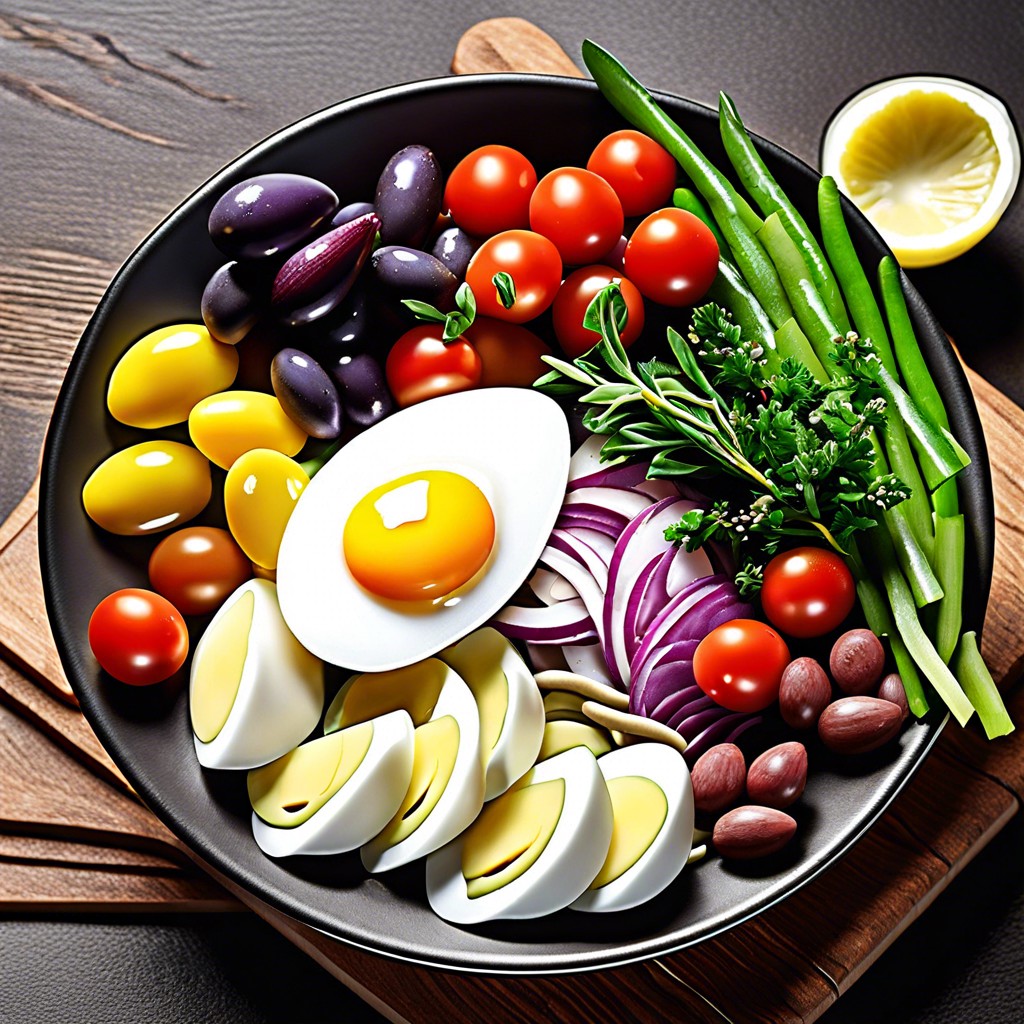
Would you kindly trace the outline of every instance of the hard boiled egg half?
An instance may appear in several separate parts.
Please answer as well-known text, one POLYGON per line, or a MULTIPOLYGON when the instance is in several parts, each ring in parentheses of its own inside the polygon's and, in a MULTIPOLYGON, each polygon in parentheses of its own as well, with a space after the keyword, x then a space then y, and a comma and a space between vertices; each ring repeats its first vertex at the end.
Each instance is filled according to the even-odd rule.
POLYGON ((361 852, 363 864, 371 873, 389 870, 426 855, 453 839, 476 818, 484 802, 484 773, 480 753, 480 717, 472 692, 459 675, 448 665, 434 657, 397 670, 356 675, 344 684, 326 712, 324 727, 326 734, 365 722, 374 722, 395 711, 407 713, 414 727, 412 769, 400 803, 361 852))
POLYGON ((270 580, 252 579, 241 586, 226 600, 207 627, 196 649, 191 666, 189 708, 197 758, 207 768, 249 769, 269 763, 300 744, 318 724, 324 701, 323 664, 297 641, 281 616, 276 587, 270 580))
POLYGON ((535 766, 504 794, 488 804, 473 824, 454 841, 428 857, 426 875, 428 900, 436 914, 455 924, 473 924, 501 918, 534 918, 566 908, 588 888, 605 861, 613 834, 613 812, 608 790, 594 754, 584 746, 575 746, 535 766))
POLYGON ((569 436, 564 413, 551 398, 522 388, 491 388, 442 396, 404 409, 352 439, 317 473, 296 503, 280 546, 277 575, 282 614, 294 634, 306 648, 325 661, 363 672, 387 671, 427 658, 484 623, 504 605, 531 572, 557 518, 568 474, 569 436))

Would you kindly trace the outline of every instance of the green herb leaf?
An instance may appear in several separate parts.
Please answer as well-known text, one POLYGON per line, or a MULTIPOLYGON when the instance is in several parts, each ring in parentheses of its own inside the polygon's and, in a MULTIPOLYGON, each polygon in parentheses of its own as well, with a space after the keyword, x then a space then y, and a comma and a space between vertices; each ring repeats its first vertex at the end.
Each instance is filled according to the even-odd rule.
POLYGON ((506 272, 502 271, 495 274, 491 280, 496 290, 497 298, 505 309, 511 309, 516 300, 516 290, 515 283, 511 275, 506 272))

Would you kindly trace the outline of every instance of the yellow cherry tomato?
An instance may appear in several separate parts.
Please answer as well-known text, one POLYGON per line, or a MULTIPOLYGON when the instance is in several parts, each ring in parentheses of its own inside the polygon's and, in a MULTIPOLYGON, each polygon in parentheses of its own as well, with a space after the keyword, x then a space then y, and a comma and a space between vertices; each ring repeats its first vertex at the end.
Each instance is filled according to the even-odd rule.
POLYGON ((97 525, 110 532, 123 535, 146 535, 179 526, 202 511, 211 497, 212 487, 209 463, 198 451, 188 445, 166 440, 153 440, 134 445, 112 455, 97 467, 84 485, 82 497, 86 512, 97 525))
POLYGON ((212 395, 201 400, 193 407, 188 418, 190 436, 198 449, 218 466, 227 470, 244 453, 257 448, 267 448, 292 456, 298 453, 307 439, 306 433, 290 419, 275 395, 255 391, 233 390, 212 395))
POLYGON ((243 454, 232 465, 225 480, 224 503, 228 526, 237 543, 252 562, 267 570, 276 570, 279 547, 286 526, 297 501, 309 478, 300 465, 282 453, 268 449, 254 449, 243 454))
POLYGON ((237 374, 239 357, 236 349, 213 339, 202 324, 177 324, 154 330, 137 341, 124 353, 116 365, 110 379, 107 397, 108 409, 114 418, 128 425, 145 429, 154 429, 185 421, 196 401, 230 387, 237 374))

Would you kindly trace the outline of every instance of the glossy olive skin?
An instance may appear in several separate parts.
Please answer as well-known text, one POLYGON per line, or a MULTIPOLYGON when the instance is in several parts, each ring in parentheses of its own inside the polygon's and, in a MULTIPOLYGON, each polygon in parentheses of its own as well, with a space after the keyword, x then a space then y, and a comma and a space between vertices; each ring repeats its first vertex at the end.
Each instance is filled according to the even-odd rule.
POLYGON ((368 353, 341 354, 328 368, 331 376, 336 383, 348 420, 357 426, 365 428, 373 425, 392 413, 395 407, 394 399, 388 388, 382 366, 376 358, 368 353))
POLYGON ((464 280, 470 260, 480 244, 479 240, 469 235, 459 227, 453 225, 444 229, 435 241, 431 249, 431 254, 445 265, 459 281, 464 280))
POLYGON ((410 145, 395 153, 386 164, 377 184, 373 206, 381 220, 380 234, 383 245, 401 244, 416 247, 424 242, 440 211, 443 197, 443 178, 439 164, 431 150, 421 145, 410 145))
POLYGON ((204 323, 212 336, 221 342, 234 345, 241 341, 256 324, 268 305, 270 285, 269 275, 256 265, 231 261, 216 270, 205 287, 201 301, 201 312, 204 323))
POLYGON ((216 245, 228 256, 235 259, 256 259, 272 256, 301 243, 312 236, 334 212, 338 204, 338 197, 327 185, 313 178, 298 174, 275 173, 255 176, 238 183, 221 196, 211 211, 208 224, 210 235, 216 245))
POLYGON ((240 586, 253 575, 251 563, 227 530, 214 527, 201 526, 184 528, 168 535, 154 549, 147 564, 151 586, 175 606, 183 615, 203 615, 213 612, 240 586))
POLYGON ((413 299, 429 303, 446 312, 451 310, 455 292, 459 285, 459 280, 441 261, 431 254, 406 246, 383 246, 374 252, 370 260, 373 277, 383 293, 390 295, 396 304, 405 299, 413 299))
POLYGON ((342 406, 333 380, 315 359, 296 348, 284 348, 275 356, 271 366, 271 379, 274 392, 288 416, 309 435, 321 439, 334 439, 340 434, 343 421, 342 406))
POLYGON ((275 276, 271 292, 271 305, 276 316, 285 323, 296 325, 311 323, 331 313, 346 296, 357 278, 372 248, 380 222, 375 214, 369 213, 338 227, 315 239, 290 257, 275 276))
POLYGON ((331 227, 337 227, 356 219, 369 213, 376 213, 375 209, 372 203, 360 201, 348 203, 348 204, 338 209, 331 220, 331 227))

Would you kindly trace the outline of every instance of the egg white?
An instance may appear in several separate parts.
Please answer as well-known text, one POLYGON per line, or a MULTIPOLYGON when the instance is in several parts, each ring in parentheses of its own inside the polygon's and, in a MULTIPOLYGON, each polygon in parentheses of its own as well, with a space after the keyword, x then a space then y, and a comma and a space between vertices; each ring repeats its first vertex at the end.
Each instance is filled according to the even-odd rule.
POLYGON ((286 622, 301 643, 324 661, 359 671, 385 671, 427 658, 488 620, 504 606, 533 569, 557 518, 565 490, 569 461, 569 435, 565 416, 556 402, 538 392, 517 388, 487 388, 438 397, 399 411, 351 440, 315 476, 303 492, 291 516, 280 546, 277 577, 281 607, 286 622), (464 475, 484 492, 495 514, 496 540, 490 560, 475 584, 432 611, 407 610, 369 595, 351 576, 342 553, 343 528, 354 506, 366 493, 403 475, 428 469, 444 469, 464 475))
POLYGON ((193 657, 190 690, 194 692, 203 646, 216 641, 216 626, 229 609, 247 592, 253 592, 253 611, 246 653, 239 685, 228 717, 218 734, 207 743, 192 733, 199 763, 207 768, 249 769, 269 763, 300 744, 318 723, 324 702, 323 664, 296 640, 282 617, 275 584, 267 580, 253 579, 243 584, 224 603, 211 621, 199 642, 193 657))
POLYGON ((462 868, 463 835, 427 858, 426 879, 428 900, 433 911, 447 921, 458 924, 474 924, 497 919, 527 919, 553 913, 571 904, 592 882, 604 863, 612 836, 612 812, 609 794, 596 759, 586 747, 574 747, 535 766, 528 782, 532 784, 563 778, 566 784, 561 816, 544 850, 524 872, 500 888, 475 898, 470 898, 462 868))
POLYGON ((646 742, 628 745, 598 758, 598 766, 605 780, 626 776, 647 777, 656 783, 665 794, 668 806, 665 821, 649 847, 634 864, 617 878, 598 889, 588 889, 571 904, 573 910, 607 912, 627 909, 643 903, 657 895, 673 881, 683 868, 689 855, 693 838, 694 806, 690 774, 682 755, 675 749, 663 743, 646 742))
POLYGON ((542 697, 532 673, 515 648, 507 639, 490 626, 476 631, 441 653, 440 658, 457 670, 473 691, 475 673, 497 662, 508 684, 508 701, 501 731, 493 749, 481 752, 486 772, 485 800, 490 800, 504 792, 534 765, 543 740, 545 717, 542 697))
POLYGON ((276 827, 265 822, 254 812, 251 819, 255 841, 267 855, 277 858, 300 854, 338 854, 357 848, 377 834, 388 822, 398 809, 407 792, 413 764, 413 725, 407 711, 397 710, 372 720, 373 734, 365 756, 351 776, 338 791, 306 821, 292 828, 276 827))

